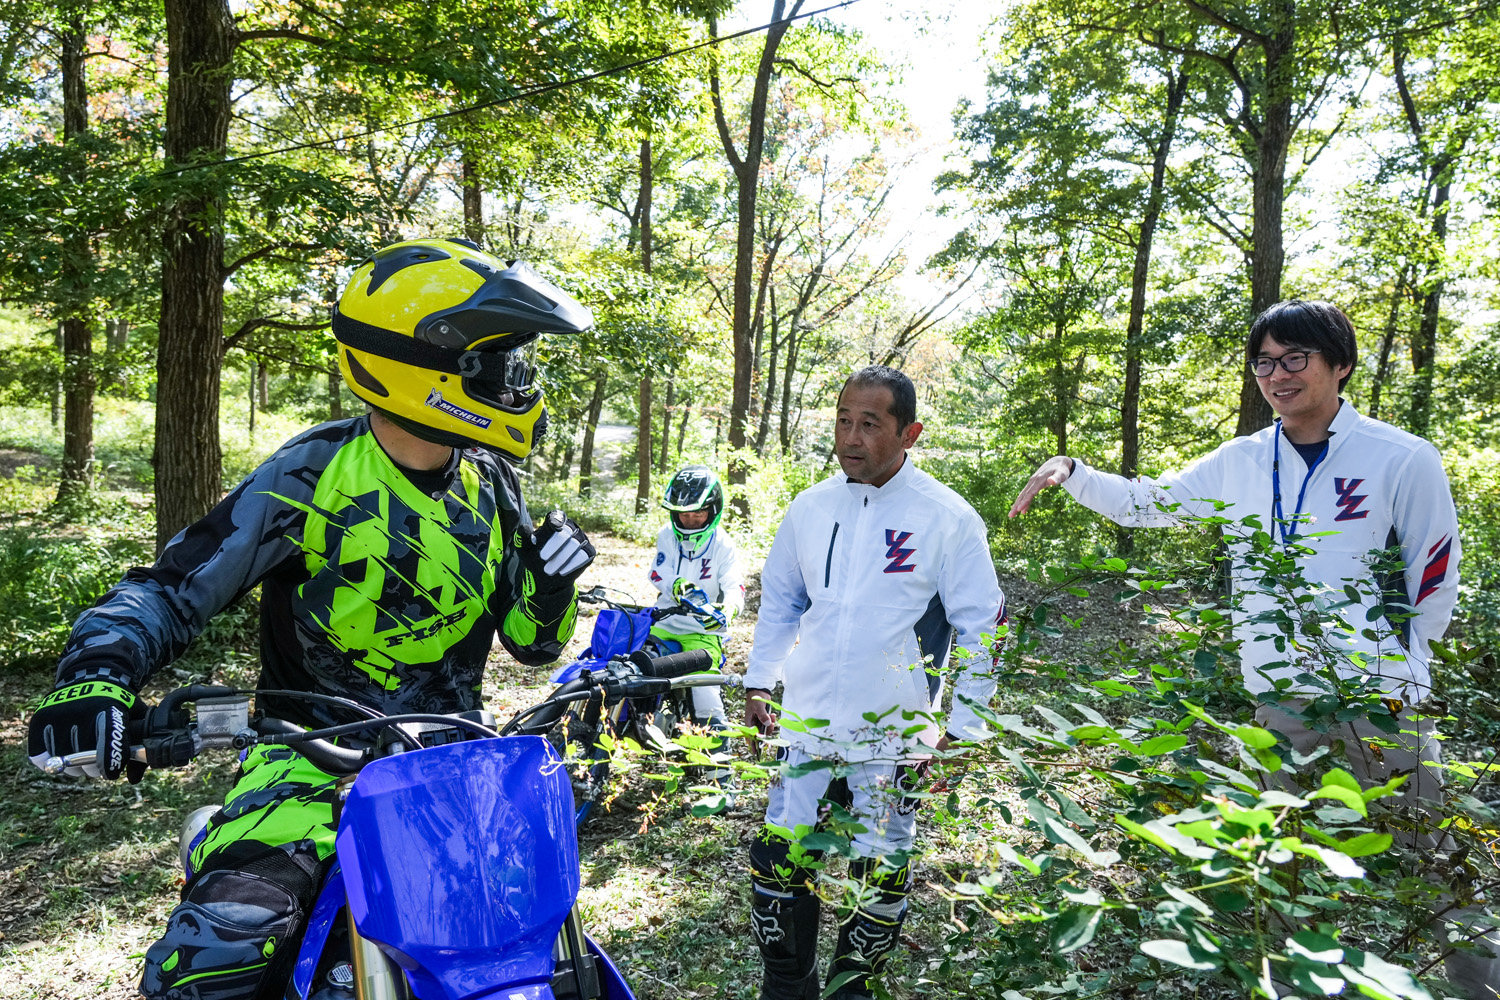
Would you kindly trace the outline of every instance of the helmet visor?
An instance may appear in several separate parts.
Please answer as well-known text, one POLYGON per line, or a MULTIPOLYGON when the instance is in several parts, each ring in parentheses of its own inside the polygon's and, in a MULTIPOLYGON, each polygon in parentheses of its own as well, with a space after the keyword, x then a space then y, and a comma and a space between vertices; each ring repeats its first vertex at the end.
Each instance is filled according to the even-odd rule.
POLYGON ((513 412, 529 411, 540 396, 536 347, 533 341, 527 344, 507 351, 495 352, 484 359, 479 371, 465 378, 465 390, 474 398, 513 412))

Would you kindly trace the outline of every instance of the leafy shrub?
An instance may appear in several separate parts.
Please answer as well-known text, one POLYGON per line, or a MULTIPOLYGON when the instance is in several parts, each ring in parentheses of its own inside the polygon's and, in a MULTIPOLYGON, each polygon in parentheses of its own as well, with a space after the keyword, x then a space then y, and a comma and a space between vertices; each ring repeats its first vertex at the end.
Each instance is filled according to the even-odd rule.
POLYGON ((97 530, 60 535, 43 526, 18 525, 0 530, 0 661, 17 671, 31 671, 50 664, 59 654, 75 617, 118 580, 130 566, 151 560, 150 546, 140 540, 97 530))
MULTIPOLYGON (((998 734, 951 765, 967 772, 966 796, 944 790, 925 793, 938 837, 967 844, 973 863, 952 863, 944 871, 954 916, 933 976, 967 975, 972 994, 1016 999, 1129 995, 1140 989, 1168 995, 1435 997, 1441 995, 1441 961, 1466 944, 1432 916, 1469 905, 1500 884, 1500 817, 1472 794, 1477 782, 1500 767, 1447 751, 1447 800, 1418 822, 1435 823, 1458 849, 1420 855, 1412 849, 1412 817, 1392 805, 1408 775, 1363 788, 1332 751, 1300 756, 1268 729, 1244 722, 1256 705, 1243 686, 1231 623, 1237 604, 1200 598, 1171 578, 1129 569, 1123 560, 1087 556, 1071 564, 1034 571, 1044 596, 1014 615, 1000 655, 1009 712, 975 706, 998 734), (1100 651, 1057 641, 1071 621, 1053 607, 1067 596, 1083 597, 1101 587, 1143 605, 1149 639, 1100 651)), ((1336 638, 1355 629, 1393 645, 1397 625, 1366 618, 1361 602, 1375 584, 1322 593, 1300 576, 1296 559, 1249 518, 1243 525, 1210 518, 1207 527, 1225 533, 1252 570, 1239 585, 1276 596, 1276 609, 1261 614, 1289 661, 1308 665, 1297 678, 1307 724, 1315 731, 1358 718, 1392 734, 1401 724, 1368 673, 1334 671, 1347 655, 1336 638)), ((802 838, 806 848, 847 855, 852 834, 835 822, 802 838)), ((820 870, 818 890, 835 898, 850 888, 820 870)))

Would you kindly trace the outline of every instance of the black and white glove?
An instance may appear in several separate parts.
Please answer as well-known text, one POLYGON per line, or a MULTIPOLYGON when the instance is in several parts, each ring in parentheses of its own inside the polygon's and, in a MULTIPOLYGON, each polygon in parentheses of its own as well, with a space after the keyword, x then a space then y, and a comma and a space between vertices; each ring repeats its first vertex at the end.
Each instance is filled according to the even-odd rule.
POLYGON ((581 528, 560 510, 552 510, 535 528, 530 539, 523 539, 519 552, 523 565, 530 573, 539 586, 549 589, 544 581, 554 581, 558 584, 571 584, 593 561, 596 551, 581 528))
POLYGON ((144 714, 145 709, 134 692, 109 680, 80 678, 60 683, 41 703, 29 722, 28 759, 39 768, 50 758, 92 751, 96 754, 93 762, 66 768, 63 773, 72 776, 118 778, 124 773, 132 784, 139 782, 145 770, 144 765, 129 759, 129 721, 144 714))

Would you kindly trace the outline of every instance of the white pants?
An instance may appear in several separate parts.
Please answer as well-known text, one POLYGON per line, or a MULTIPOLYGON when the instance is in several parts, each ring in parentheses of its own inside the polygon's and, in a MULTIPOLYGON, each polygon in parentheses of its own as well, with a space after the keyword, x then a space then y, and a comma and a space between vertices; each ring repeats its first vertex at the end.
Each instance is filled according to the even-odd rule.
POLYGON ((826 798, 833 782, 841 778, 847 782, 851 800, 848 810, 863 829, 851 838, 857 855, 876 859, 913 846, 918 800, 903 796, 899 781, 909 771, 906 765, 887 760, 822 767, 811 766, 827 762, 800 749, 788 746, 778 755, 777 774, 769 788, 766 824, 789 831, 793 840, 814 827, 821 820, 821 800, 826 798))

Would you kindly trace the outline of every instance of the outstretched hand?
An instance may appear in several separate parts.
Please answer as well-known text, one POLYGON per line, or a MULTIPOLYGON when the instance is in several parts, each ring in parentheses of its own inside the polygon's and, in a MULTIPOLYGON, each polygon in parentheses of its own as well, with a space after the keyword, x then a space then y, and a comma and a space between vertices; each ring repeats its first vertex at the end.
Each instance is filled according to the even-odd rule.
POLYGON ((1033 499, 1045 488, 1062 484, 1069 478, 1073 470, 1073 460, 1065 456, 1055 456, 1042 464, 1030 478, 1011 507, 1009 517, 1013 518, 1027 511, 1033 499))

